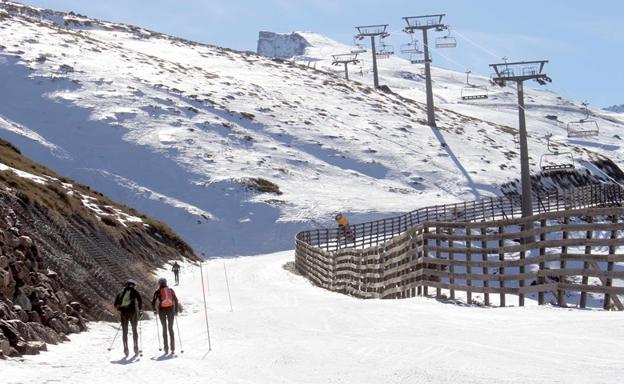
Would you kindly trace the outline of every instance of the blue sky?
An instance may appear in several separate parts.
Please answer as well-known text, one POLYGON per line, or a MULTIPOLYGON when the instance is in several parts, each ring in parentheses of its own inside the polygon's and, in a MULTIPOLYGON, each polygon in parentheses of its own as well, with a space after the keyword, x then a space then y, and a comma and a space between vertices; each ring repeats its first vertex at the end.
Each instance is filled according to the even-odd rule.
POLYGON ((624 55, 624 1, 548 0, 503 1, 481 0, 438 0, 434 1, 408 0, 371 1, 367 0, 182 0, 114 0, 96 1, 74 0, 21 0, 26 4, 66 11, 70 10, 96 18, 133 24, 166 33, 202 42, 243 50, 255 50, 258 31, 289 32, 299 30, 317 32, 346 43, 351 43, 355 25, 378 24, 390 24, 392 43, 396 45, 407 42, 406 34, 399 32, 403 26, 402 17, 433 13, 447 13, 446 22, 461 35, 476 43, 478 47, 458 37, 458 48, 440 52, 448 57, 434 56, 434 65, 461 71, 469 69, 476 73, 489 75, 488 65, 504 55, 512 60, 548 59, 547 73, 554 79, 550 89, 579 100, 587 100, 594 106, 600 107, 624 103, 624 72, 621 68, 624 55))

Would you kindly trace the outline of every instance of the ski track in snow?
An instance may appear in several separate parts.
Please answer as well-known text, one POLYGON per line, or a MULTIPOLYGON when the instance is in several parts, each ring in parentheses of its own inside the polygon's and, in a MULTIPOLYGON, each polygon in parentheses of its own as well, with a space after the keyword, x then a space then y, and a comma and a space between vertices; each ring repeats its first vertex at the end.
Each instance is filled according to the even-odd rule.
MULTIPOLYGON (((156 336, 156 320, 141 321, 144 356, 134 363, 123 364, 120 338, 116 342, 112 351, 108 351, 117 323, 91 323, 88 332, 71 336, 71 342, 49 347, 49 351, 38 355, 1 362, 3 384, 26 383, 185 383, 384 383, 619 383, 624 374, 620 356, 624 338, 621 312, 562 309, 548 306, 539 307, 530 301, 528 307, 486 308, 446 305, 432 299, 418 298, 399 300, 360 300, 314 287, 308 281, 283 269, 284 263, 293 259, 292 251, 262 256, 208 261, 205 265, 205 277, 212 346, 209 352, 204 316, 199 268, 186 263, 183 269, 180 286, 174 288, 186 308, 179 321, 184 354, 178 345, 178 358, 159 360, 156 336), (223 263, 227 266, 233 309, 231 313, 224 275, 223 263)), ((150 296, 155 287, 144 287, 139 284, 139 289, 150 296)), ((170 271, 161 271, 162 276, 172 277, 170 271)))

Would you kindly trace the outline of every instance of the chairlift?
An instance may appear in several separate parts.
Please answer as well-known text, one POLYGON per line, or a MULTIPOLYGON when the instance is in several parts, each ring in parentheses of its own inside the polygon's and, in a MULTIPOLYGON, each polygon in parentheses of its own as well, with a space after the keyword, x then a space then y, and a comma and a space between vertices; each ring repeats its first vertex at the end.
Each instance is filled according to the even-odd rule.
POLYGON ((401 47, 401 53, 404 54, 419 54, 424 52, 419 49, 419 48, 416 42, 411 42, 413 43, 402 44, 401 47))
POLYGON ((419 53, 414 53, 410 54, 410 59, 409 59, 411 64, 423 64, 426 62, 424 54, 424 52, 417 52, 419 53))
POLYGON ((394 54, 394 50, 392 46, 384 43, 382 42, 379 49, 376 53, 377 58, 382 59, 386 59, 390 57, 390 56, 394 54))
POLYGON ((445 36, 436 38, 436 48, 454 48, 457 46, 457 42, 455 37, 451 36, 450 29, 447 28, 447 35, 445 36))
POLYGON ((471 100, 488 99, 489 95, 487 87, 478 86, 474 85, 467 85, 461 89, 461 93, 460 95, 462 100, 471 100))
POLYGON ((588 107, 588 103, 584 101, 583 105, 585 114, 585 118, 578 120, 580 121, 570 122, 567 125, 567 131, 568 137, 574 138, 579 137, 588 137, 595 136, 599 135, 599 127, 598 123, 594 120, 590 118, 590 113, 588 107))
POLYGON ((547 143, 547 148, 550 153, 545 153, 541 155, 540 160, 540 167, 542 172, 546 173, 560 171, 569 171, 575 169, 574 162, 574 158, 572 152, 560 152, 551 148, 550 141, 552 134, 546 135, 547 143))
POLYGON ((365 45, 361 43, 358 42, 356 38, 355 37, 353 42, 354 47, 350 52, 354 54, 366 53, 367 51, 367 49, 365 45))
POLYGON ((469 83, 469 75, 472 73, 469 69, 466 73, 466 84, 461 90, 460 96, 462 100, 471 100, 486 99, 489 97, 487 87, 479 86, 469 83))

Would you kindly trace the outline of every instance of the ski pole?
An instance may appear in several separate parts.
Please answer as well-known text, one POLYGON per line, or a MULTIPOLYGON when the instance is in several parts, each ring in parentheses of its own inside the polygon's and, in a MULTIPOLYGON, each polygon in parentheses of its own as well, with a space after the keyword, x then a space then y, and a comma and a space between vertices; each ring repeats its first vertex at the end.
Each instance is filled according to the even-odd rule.
POLYGON ((207 334, 209 346, 209 351, 211 351, 211 342, 209 325, 207 308, 206 301, 206 296, 204 284, 203 271, 203 265, 204 264, 200 263, 200 274, 202 282, 202 289, 203 297, 205 312, 206 325, 207 329, 207 334))
POLYGON ((156 314, 156 311, 154 311, 155 316, 154 318, 157 325, 156 327, 156 331, 158 342, 158 350, 161 351, 162 351, 160 339, 159 326, 158 322, 158 318, 156 314))
POLYGON ((142 339, 142 323, 141 321, 143 316, 143 312, 141 311, 140 310, 139 323, 139 330, 138 328, 139 334, 139 356, 142 356, 143 352, 142 351, 143 344, 142 339))
POLYGON ((233 312, 232 302, 229 283, 225 262, 223 262, 224 271, 225 275, 226 282, 228 293, 229 300, 230 306, 230 311, 233 312))
POLYGON ((176 313, 175 316, 175 322, 178 335, 178 339, 180 344, 180 351, 183 355, 184 352, 181 335, 179 329, 178 321, 177 319, 178 317, 176 313))
POLYGON ((121 328, 122 327, 118 327, 113 339, 110 346, 109 345, 108 351, 111 351, 112 347, 114 344, 119 332, 121 328))

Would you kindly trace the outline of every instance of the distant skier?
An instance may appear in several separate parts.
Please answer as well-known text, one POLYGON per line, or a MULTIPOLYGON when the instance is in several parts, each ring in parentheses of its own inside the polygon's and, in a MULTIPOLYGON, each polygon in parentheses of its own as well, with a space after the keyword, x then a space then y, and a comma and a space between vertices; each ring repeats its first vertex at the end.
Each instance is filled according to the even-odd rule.
POLYGON ((139 317, 142 315, 142 299, 140 293, 135 289, 136 283, 133 279, 128 279, 124 288, 123 291, 116 296, 114 303, 115 308, 120 312, 120 317, 122 329, 122 337, 124 349, 124 353, 127 357, 129 353, 128 344, 128 323, 130 323, 132 327, 134 350, 135 355, 139 354, 138 337, 137 326, 139 317))
POLYGON ((174 330, 173 332, 174 316, 178 314, 179 307, 178 304, 178 300, 173 289, 167 286, 167 280, 161 277, 158 281, 159 287, 154 293, 152 301, 152 306, 155 312, 157 311, 162 325, 163 337, 163 343, 165 354, 169 353, 169 348, 172 354, 175 353, 174 330), (168 342, 168 333, 169 335, 169 345, 168 342), (158 306, 156 305, 158 301, 158 306))
POLYGON ((343 213, 338 213, 335 217, 335 219, 338 224, 339 228, 341 231, 343 236, 347 239, 352 241, 356 239, 350 227, 348 220, 341 214, 343 213))
POLYGON ((172 270, 174 274, 175 284, 176 286, 179 285, 179 277, 180 265, 175 261, 172 267, 172 270))

